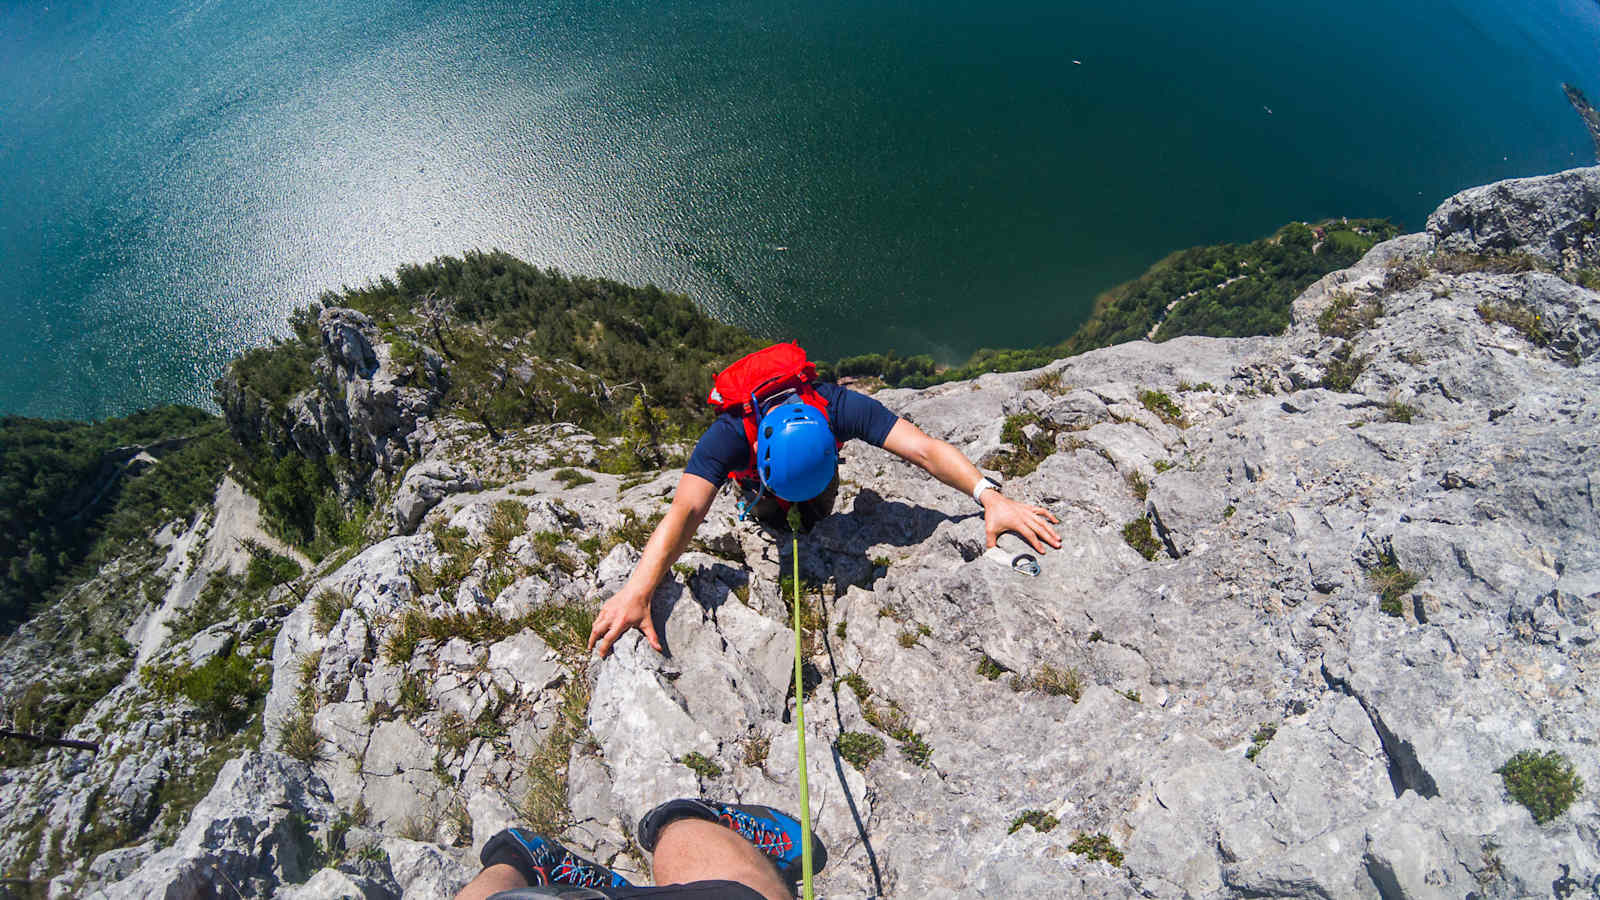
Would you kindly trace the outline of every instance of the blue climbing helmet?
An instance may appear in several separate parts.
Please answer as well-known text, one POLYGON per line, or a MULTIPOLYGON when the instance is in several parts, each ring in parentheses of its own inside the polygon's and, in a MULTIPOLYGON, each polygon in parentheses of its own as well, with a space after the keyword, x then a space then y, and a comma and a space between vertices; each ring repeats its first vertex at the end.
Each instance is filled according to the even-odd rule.
POLYGON ((816 497, 832 482, 837 468, 837 448, 835 438, 826 418, 820 410, 793 396, 766 413, 758 424, 755 465, 764 488, 787 502, 803 502, 816 497))

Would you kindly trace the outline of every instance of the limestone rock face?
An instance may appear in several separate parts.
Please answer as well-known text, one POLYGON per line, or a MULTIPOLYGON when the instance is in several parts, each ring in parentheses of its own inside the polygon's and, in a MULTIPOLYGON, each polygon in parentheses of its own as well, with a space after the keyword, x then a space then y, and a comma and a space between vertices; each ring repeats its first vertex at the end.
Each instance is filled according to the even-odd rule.
POLYGON ((1514 179, 1463 191, 1442 204, 1427 220, 1426 232, 1442 250, 1474 252, 1515 251, 1529 253, 1550 264, 1593 268, 1600 260, 1600 237, 1596 228, 1596 217, 1600 210, 1600 177, 1592 167, 1541 177, 1514 179))
POLYGON ((131 875, 105 886, 96 896, 122 898, 216 896, 248 886, 253 895, 271 894, 282 883, 305 880, 315 869, 315 837, 337 814, 326 787, 303 764, 275 754, 250 754, 225 764, 212 791, 195 809, 193 817, 174 844, 148 857, 131 875))
POLYGON ((319 316, 324 354, 315 364, 320 391, 291 401, 289 415, 294 424, 291 433, 294 444, 309 458, 334 455, 394 472, 412 453, 407 440, 420 419, 432 413, 443 390, 442 360, 428 348, 420 348, 420 361, 407 367, 395 363, 392 346, 381 342, 376 328, 364 314, 349 309, 327 308, 319 316))
MULTIPOLYGON (((831 859, 818 881, 822 897, 1512 897, 1579 894, 1600 880, 1596 674, 1600 658, 1600 295, 1575 283, 1597 259, 1590 244, 1600 168, 1477 188, 1445 202, 1424 233, 1397 238, 1306 289, 1281 337, 1137 342, 1058 361, 1043 369, 877 395, 894 410, 989 466, 1010 466, 1005 418, 1028 415, 1038 466, 1006 480, 1005 494, 1051 509, 1063 542, 1030 578, 987 559, 982 517, 970 498, 873 447, 845 447, 836 512, 799 540, 806 765, 814 821, 831 859), (1590 787, 1554 820, 1537 825, 1495 771, 1521 750, 1561 752, 1590 787), (1333 305, 1371 304, 1372 323, 1324 335, 1325 312, 1333 305)), ((280 619, 263 717, 265 749, 234 759, 169 847, 149 839, 99 855, 58 879, 111 896, 203 896, 222 870, 246 896, 448 896, 477 870, 473 853, 507 823, 530 825, 641 882, 650 869, 634 838, 638 817, 666 798, 700 795, 794 808, 800 773, 789 595, 793 543, 739 520, 731 491, 718 494, 696 539, 651 599, 663 653, 629 632, 603 662, 585 652, 593 612, 626 581, 678 474, 555 479, 589 437, 546 425, 493 442, 447 419, 417 425, 421 453, 392 508, 399 533, 308 574, 305 594, 342 597, 334 614, 308 600, 280 619), (300 854, 297 828, 322 844, 345 832, 343 859, 300 854)), ((85 764, 54 756, 50 775, 0 772, 0 803, 48 803, 48 835, 81 827, 93 801, 159 817, 161 765, 149 752, 104 772, 101 794, 84 789, 85 764)), ((324 377, 363 398, 386 357, 359 317, 329 311, 324 377)), ((401 441, 357 440, 329 424, 362 421, 361 434, 403 433, 407 414, 354 416, 350 403, 307 414, 315 439, 380 461, 401 441)), ((204 631, 160 659, 227 652, 204 631)), ((154 745, 187 720, 178 715, 127 738, 154 745)))
POLYGON ((447 383, 442 357, 426 346, 408 346, 411 358, 401 358, 366 315, 355 310, 331 307, 319 312, 322 352, 312 365, 317 386, 290 399, 282 410, 267 407, 231 371, 217 383, 217 398, 233 433, 244 440, 294 448, 301 455, 313 459, 336 457, 349 464, 334 469, 344 480, 340 489, 353 493, 373 470, 393 474, 422 455, 417 428, 435 412, 447 383))
POLYGON ((461 466, 438 460, 429 460, 407 470, 394 502, 394 520, 397 533, 410 534, 414 532, 424 516, 448 494, 480 489, 481 483, 461 466))

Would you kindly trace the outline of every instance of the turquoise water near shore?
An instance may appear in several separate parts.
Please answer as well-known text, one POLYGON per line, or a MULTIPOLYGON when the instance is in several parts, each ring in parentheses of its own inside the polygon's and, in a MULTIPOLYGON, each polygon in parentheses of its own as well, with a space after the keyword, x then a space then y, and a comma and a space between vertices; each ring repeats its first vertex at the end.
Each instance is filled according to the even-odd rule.
POLYGON ((1415 229, 1441 198, 1468 185, 1594 163, 1590 140, 1558 88, 1566 80, 1600 95, 1600 5, 1593 0, 1264 3, 815 2, 410 2, 406 0, 33 4, 0 2, 0 353, 0 413, 97 418, 164 401, 208 402, 211 381, 231 355, 283 333, 285 313, 333 286, 363 283, 403 263, 474 248, 502 248, 544 265, 685 291, 714 315, 770 335, 801 338, 821 357, 891 348, 957 362, 979 346, 1029 346, 1061 339, 1084 318, 1095 295, 1181 246, 1258 237, 1290 219, 1388 215, 1415 229))

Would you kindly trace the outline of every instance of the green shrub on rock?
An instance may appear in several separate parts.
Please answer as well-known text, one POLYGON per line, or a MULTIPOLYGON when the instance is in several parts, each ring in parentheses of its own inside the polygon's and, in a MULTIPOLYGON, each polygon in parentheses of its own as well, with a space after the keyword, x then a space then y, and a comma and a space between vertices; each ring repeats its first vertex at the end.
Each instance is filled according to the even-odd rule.
POLYGON ((1355 382, 1372 358, 1368 355, 1354 355, 1352 344, 1342 343, 1332 354, 1320 386, 1327 389, 1339 392, 1349 392, 1355 382))
POLYGON ((885 742, 876 735, 858 732, 844 732, 837 741, 837 748, 841 757, 852 764, 857 770, 865 771, 871 762, 881 757, 885 749, 885 742))
POLYGON ((1183 422, 1183 411, 1170 396, 1164 392, 1146 390, 1139 393, 1139 401, 1147 409, 1168 424, 1178 425, 1183 422))
POLYGON ((1122 530, 1122 535, 1129 546, 1138 552, 1147 560, 1154 560, 1162 548, 1160 542, 1154 537, 1149 519, 1145 517, 1140 517, 1127 523, 1122 530))
POLYGON ((1007 478, 1016 478, 1032 473, 1043 460, 1055 452, 1055 430, 1041 425, 1037 414, 1029 412, 1007 417, 1003 424, 1001 435, 1002 442, 1010 446, 1010 451, 999 453, 993 463, 1007 478), (1039 429, 1033 438, 1027 437, 1030 425, 1039 429))
POLYGON ((1029 809, 1021 812, 1011 823, 1007 833, 1013 834, 1025 826, 1032 827, 1036 832, 1046 833, 1052 830, 1060 823, 1058 818, 1042 810, 1034 809, 1029 809))
POLYGON ((202 718, 225 731, 237 731, 254 713, 256 704, 265 696, 267 685, 266 677, 258 677, 252 664, 244 657, 232 652, 216 655, 197 668, 179 666, 168 669, 146 666, 140 674, 144 682, 158 694, 169 697, 181 695, 195 705, 202 718))
POLYGON ((555 471, 552 476, 556 480, 562 483, 568 489, 595 482, 594 478, 573 468, 565 467, 555 471))
POLYGON ((1349 293, 1341 293, 1336 295, 1318 317, 1318 327, 1321 334, 1348 340, 1372 326, 1383 313, 1381 302, 1374 298, 1360 299, 1349 293))
POLYGON ((976 668, 978 674, 991 681, 1000 678, 1007 670, 989 655, 982 654, 976 668))
POLYGON ((1494 772, 1501 775, 1508 794, 1530 811, 1536 823, 1543 824, 1550 821, 1565 811, 1584 788, 1583 779, 1576 773, 1573 765, 1565 756, 1555 751, 1539 752, 1525 749, 1515 754, 1494 772))
POLYGON ((1252 746, 1245 752, 1246 759, 1253 761, 1272 739, 1276 735, 1277 725, 1273 723, 1262 723, 1252 736, 1252 746))
POLYGON ((1086 857, 1091 860, 1103 860, 1114 866, 1121 867, 1125 855, 1112 844, 1109 837, 1101 832, 1092 835, 1080 834, 1068 847, 1069 851, 1086 857))
POLYGON ((680 758, 679 762, 701 777, 709 779, 720 777, 723 773, 722 767, 713 760, 698 752, 689 752, 680 758))

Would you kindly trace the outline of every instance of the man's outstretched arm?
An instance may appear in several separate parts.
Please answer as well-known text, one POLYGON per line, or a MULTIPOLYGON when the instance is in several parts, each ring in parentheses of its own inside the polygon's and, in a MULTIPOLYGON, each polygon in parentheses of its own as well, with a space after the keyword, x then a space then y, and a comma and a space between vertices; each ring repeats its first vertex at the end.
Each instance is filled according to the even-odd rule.
POLYGON ((616 640, 631 629, 639 628, 657 652, 664 650, 650 616, 651 597, 668 570, 685 548, 704 518, 717 491, 716 485, 699 476, 685 473, 681 478, 669 509, 648 540, 639 562, 624 587, 607 600, 593 622, 588 648, 597 649, 601 657, 607 656, 616 640))
MULTIPOLYGON (((930 437, 902 417, 893 426, 883 444, 885 449, 928 472, 945 484, 969 494, 983 477, 975 465, 950 443, 930 437)), ((1046 544, 1059 550, 1061 539, 1049 525, 1060 520, 1043 507, 1026 505, 1003 495, 1000 491, 990 490, 981 495, 985 513, 986 541, 988 547, 994 547, 1000 534, 1010 530, 1025 539, 1039 552, 1046 552, 1046 544)))

